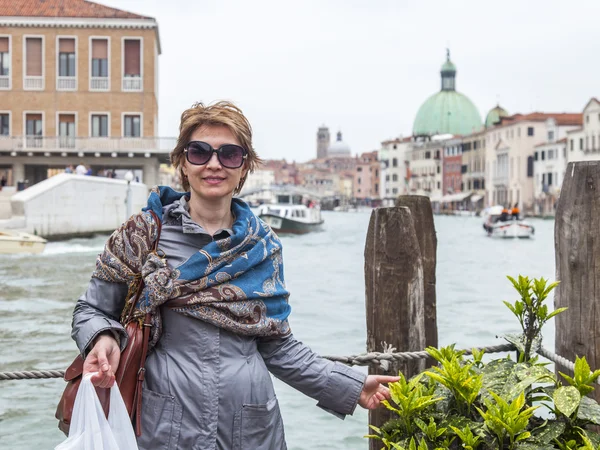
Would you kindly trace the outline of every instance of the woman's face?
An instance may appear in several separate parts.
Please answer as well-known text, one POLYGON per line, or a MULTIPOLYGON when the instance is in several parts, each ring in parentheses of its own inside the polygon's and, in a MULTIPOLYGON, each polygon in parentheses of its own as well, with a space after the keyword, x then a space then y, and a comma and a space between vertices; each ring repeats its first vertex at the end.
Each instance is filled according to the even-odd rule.
MULTIPOLYGON (((241 178, 247 173, 246 162, 239 168, 235 169, 230 169, 222 166, 218 159, 217 154, 213 153, 209 162, 203 165, 194 165, 185 159, 182 169, 184 174, 188 177, 190 187, 191 195, 208 200, 216 200, 222 198, 231 198, 235 189, 238 185, 241 178)), ((241 145, 239 141, 228 127, 224 126, 215 126, 207 125, 196 129, 192 135, 190 141, 202 141, 207 143, 216 149, 225 144, 230 144, 241 145)))

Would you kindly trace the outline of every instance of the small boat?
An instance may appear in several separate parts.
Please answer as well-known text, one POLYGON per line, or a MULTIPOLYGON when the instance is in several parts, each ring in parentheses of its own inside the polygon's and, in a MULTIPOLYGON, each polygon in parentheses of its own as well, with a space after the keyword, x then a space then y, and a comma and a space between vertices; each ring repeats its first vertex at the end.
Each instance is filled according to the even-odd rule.
POLYGON ((506 214, 503 215, 503 207, 498 205, 487 208, 484 212, 484 222, 483 227, 484 229, 490 237, 502 238, 519 238, 524 239, 533 237, 535 230, 533 226, 526 221, 506 214))
POLYGON ((303 234, 321 230, 324 221, 321 216, 321 212, 319 204, 314 200, 302 195, 279 193, 276 196, 277 200, 275 204, 262 205, 259 211, 259 217, 273 229, 276 233, 284 233, 303 234))
POLYGON ((15 230, 0 230, 0 254, 23 254, 27 253, 32 254, 39 254, 43 251, 47 242, 44 238, 24 232, 15 230))

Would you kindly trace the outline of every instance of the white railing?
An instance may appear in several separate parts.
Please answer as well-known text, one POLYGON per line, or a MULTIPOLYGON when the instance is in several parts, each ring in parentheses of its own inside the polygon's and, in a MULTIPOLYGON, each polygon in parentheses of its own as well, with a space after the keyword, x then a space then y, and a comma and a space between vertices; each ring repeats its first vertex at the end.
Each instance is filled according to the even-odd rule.
POLYGON ((141 76, 126 76, 128 77, 123 77, 122 82, 122 90, 125 91, 141 91, 142 89, 142 80, 141 76))
POLYGON ((43 90, 44 88, 44 78, 41 76, 25 76, 24 81, 24 89, 29 90, 43 90))
POLYGON ((0 89, 9 89, 10 87, 10 76, 4 75, 5 76, 0 76, 0 89))
POLYGON ((509 182, 508 174, 495 175, 493 178, 493 184, 497 186, 508 186, 509 182))
POLYGON ((77 81, 76 77, 72 76, 58 76, 57 79, 57 90, 76 90, 77 88, 77 81))
POLYGON ((104 91, 109 89, 109 78, 107 77, 90 77, 90 90, 99 90, 104 91))
POLYGON ((39 151, 48 152, 70 150, 79 152, 110 153, 114 152, 135 153, 155 153, 167 154, 171 152, 176 144, 176 138, 146 137, 140 138, 120 137, 116 138, 102 137, 85 137, 55 136, 51 137, 41 136, 0 136, 0 150, 7 151, 30 151, 34 152, 39 151))

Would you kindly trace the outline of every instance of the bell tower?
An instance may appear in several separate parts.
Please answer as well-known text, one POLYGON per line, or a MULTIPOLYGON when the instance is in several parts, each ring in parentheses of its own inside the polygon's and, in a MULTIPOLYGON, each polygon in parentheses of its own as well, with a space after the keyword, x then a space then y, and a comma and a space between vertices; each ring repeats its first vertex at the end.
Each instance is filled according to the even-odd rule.
POLYGON ((330 136, 329 129, 324 125, 318 128, 317 137, 317 158, 319 159, 327 157, 327 151, 329 147, 330 143, 330 136))

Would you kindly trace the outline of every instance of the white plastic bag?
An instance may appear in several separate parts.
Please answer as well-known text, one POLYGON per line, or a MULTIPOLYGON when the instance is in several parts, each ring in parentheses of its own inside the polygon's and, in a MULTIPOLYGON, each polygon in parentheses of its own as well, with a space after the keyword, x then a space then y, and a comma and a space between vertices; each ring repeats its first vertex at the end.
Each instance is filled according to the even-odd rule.
POLYGON ((111 389, 110 396, 110 410, 107 420, 91 380, 92 374, 87 374, 82 380, 76 396, 68 438, 56 447, 55 450, 138 450, 137 444, 131 421, 116 382, 111 389))

